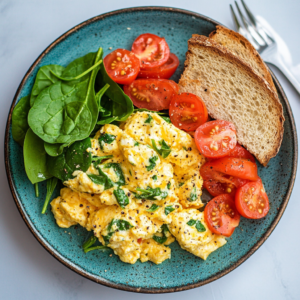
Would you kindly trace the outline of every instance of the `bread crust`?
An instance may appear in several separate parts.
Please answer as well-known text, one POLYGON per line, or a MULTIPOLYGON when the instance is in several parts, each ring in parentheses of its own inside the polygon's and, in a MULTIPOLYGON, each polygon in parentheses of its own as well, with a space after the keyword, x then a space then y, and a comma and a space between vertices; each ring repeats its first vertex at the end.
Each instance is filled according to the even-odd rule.
MULTIPOLYGON (((253 46, 245 37, 238 33, 222 26, 218 25, 216 30, 211 33, 210 32, 209 38, 213 39, 214 40, 214 42, 217 37, 217 35, 222 33, 228 37, 226 38, 229 38, 238 42, 242 41, 244 44, 249 53, 263 72, 263 77, 270 85, 273 91, 277 94, 277 91, 268 68, 262 59, 259 54, 253 46)), ((252 68, 254 72, 258 73, 261 76, 258 72, 252 68)), ((245 61, 243 60, 245 64, 246 62, 245 61)), ((238 58, 242 59, 241 57, 238 58)))
MULTIPOLYGON (((238 68, 243 72, 245 72, 250 76, 256 80, 265 91, 268 95, 271 101, 273 106, 276 110, 277 120, 277 134, 273 149, 268 153, 267 153, 261 158, 257 158, 262 165, 266 166, 271 158, 275 156, 278 152, 282 141, 284 128, 283 127, 284 119, 282 106, 277 95, 270 86, 268 82, 260 76, 246 63, 233 54, 229 51, 223 46, 213 40, 201 35, 193 35, 191 39, 189 39, 188 44, 188 50, 186 54, 185 68, 183 73, 179 81, 179 85, 180 87, 185 85, 185 81, 189 81, 185 74, 189 65, 190 58, 193 54, 194 47, 201 47, 211 51, 214 55, 223 57, 238 68)), ((217 117, 213 112, 209 112, 209 114, 212 118, 217 119, 217 117)), ((245 143, 241 144, 246 147, 248 151, 255 155, 251 150, 245 143)), ((237 136, 238 142, 240 138, 237 136)))

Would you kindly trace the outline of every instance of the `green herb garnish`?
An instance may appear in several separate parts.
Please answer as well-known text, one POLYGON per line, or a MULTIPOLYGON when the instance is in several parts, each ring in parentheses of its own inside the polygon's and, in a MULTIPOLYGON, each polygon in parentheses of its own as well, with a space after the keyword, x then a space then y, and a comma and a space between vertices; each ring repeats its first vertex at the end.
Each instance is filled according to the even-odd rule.
POLYGON ((196 228, 198 232, 205 232, 206 230, 205 226, 200 222, 202 221, 192 219, 188 221, 187 224, 187 225, 192 226, 196 225, 195 226, 195 228, 196 228))
POLYGON ((162 233, 161 231, 162 236, 159 236, 155 235, 152 237, 157 243, 162 244, 166 242, 167 240, 166 232, 169 232, 169 230, 166 224, 163 224, 161 227, 162 231, 162 233))
POLYGON ((146 189, 137 188, 136 190, 141 193, 135 193, 135 198, 138 199, 157 200, 165 199, 168 195, 168 192, 164 191, 160 191, 162 190, 158 187, 156 188, 152 188, 148 186, 146 189))
POLYGON ((139 146, 139 144, 136 140, 134 143, 134 146, 139 146))
POLYGON ((165 116, 161 116, 161 118, 163 118, 167 123, 171 123, 171 122, 170 118, 165 116))
POLYGON ((157 179, 157 175, 152 176, 152 178, 155 182, 157 179))
POLYGON ((93 160, 94 164, 101 164, 103 160, 110 159, 108 158, 113 158, 113 155, 109 155, 105 156, 97 157, 92 157, 92 162, 93 160))
POLYGON ((83 246, 83 251, 86 253, 90 252, 88 251, 97 250, 102 250, 104 251, 110 249, 107 247, 102 245, 91 247, 97 242, 97 238, 95 236, 91 236, 83 245, 82 248, 83 246))
POLYGON ((171 186, 171 182, 168 182, 167 187, 170 191, 171 186))
POLYGON ((129 203, 129 199, 125 193, 124 190, 118 187, 118 188, 113 191, 114 194, 116 198, 119 205, 124 209, 129 203))
POLYGON ((159 210, 159 206, 155 204, 151 204, 153 205, 147 210, 145 211, 150 212, 155 212, 158 208, 159 210))
POLYGON ((148 118, 146 119, 144 123, 149 124, 150 124, 153 119, 151 115, 149 114, 148 113, 148 118))
POLYGON ((156 164, 156 161, 159 159, 157 158, 159 157, 155 156, 151 158, 150 157, 149 162, 150 164, 147 166, 146 167, 147 171, 150 171, 155 168, 156 164))
POLYGON ((98 140, 99 140, 99 142, 101 150, 103 150, 103 148, 106 142, 107 145, 108 144, 114 143, 112 142, 117 138, 115 137, 117 136, 113 135, 107 133, 103 133, 105 134, 101 134, 101 135, 98 140))
POLYGON ((162 146, 161 147, 159 150, 157 147, 154 139, 151 140, 152 144, 152 145, 155 151, 159 154, 164 158, 165 158, 169 155, 171 151, 170 147, 166 144, 165 140, 158 141, 160 142, 158 143, 162 146))
POLYGON ((116 225, 117 230, 122 231, 128 230, 135 226, 132 226, 128 221, 120 219, 112 219, 112 220, 108 226, 107 229, 108 231, 108 235, 104 236, 102 236, 104 240, 106 245, 108 244, 111 237, 115 232, 113 229, 113 226, 116 225))
POLYGON ((189 201, 192 202, 196 200, 197 200, 197 192, 196 188, 193 188, 190 195, 189 201))
POLYGON ((165 215, 167 215, 174 211, 176 209, 171 205, 167 206, 165 208, 165 215))

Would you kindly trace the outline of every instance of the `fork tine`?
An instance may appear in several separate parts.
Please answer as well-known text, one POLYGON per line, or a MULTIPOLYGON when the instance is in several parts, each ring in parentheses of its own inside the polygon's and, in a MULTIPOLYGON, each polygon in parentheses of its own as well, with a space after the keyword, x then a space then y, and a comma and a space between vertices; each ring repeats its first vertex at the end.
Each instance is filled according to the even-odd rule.
POLYGON ((241 0, 241 2, 245 10, 247 15, 251 22, 253 24, 261 38, 268 44, 270 44, 274 41, 273 39, 263 27, 257 20, 248 7, 244 1, 245 0, 241 0), (270 42, 271 40, 271 43, 270 42))
POLYGON ((246 29, 250 34, 252 38, 257 44, 261 46, 265 46, 267 44, 265 40, 261 38, 257 31, 254 28, 247 20, 242 13, 239 6, 237 2, 235 1, 236 6, 239 14, 246 29))
POLYGON ((230 3, 230 7, 231 11, 234 21, 237 31, 241 31, 240 30, 242 27, 239 22, 237 17, 231 4, 230 3))

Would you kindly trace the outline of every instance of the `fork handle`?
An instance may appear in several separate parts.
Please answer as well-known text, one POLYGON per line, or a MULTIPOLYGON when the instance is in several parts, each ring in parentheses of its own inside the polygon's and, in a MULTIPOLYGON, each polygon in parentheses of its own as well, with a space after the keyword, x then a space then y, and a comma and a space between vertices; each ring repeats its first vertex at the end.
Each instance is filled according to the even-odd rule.
POLYGON ((266 58, 266 62, 271 64, 277 67, 284 75, 290 82, 299 94, 300 94, 300 83, 290 71, 282 59, 278 54, 279 53, 274 53, 273 55, 269 56, 266 58))

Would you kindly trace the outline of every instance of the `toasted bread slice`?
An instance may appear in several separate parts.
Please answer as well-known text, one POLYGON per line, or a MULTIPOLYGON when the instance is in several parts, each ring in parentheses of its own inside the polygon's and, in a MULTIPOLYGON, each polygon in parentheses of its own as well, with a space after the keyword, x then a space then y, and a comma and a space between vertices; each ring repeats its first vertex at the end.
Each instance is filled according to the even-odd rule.
POLYGON ((242 60, 247 63, 262 77, 269 83, 273 91, 277 92, 270 73, 267 67, 262 59, 259 54, 249 41, 243 36, 238 33, 226 28, 221 26, 217 26, 217 29, 210 34, 209 37, 218 43, 225 47, 234 54, 236 55, 242 60))
POLYGON ((267 82, 262 78, 247 64, 234 55, 224 47, 212 40, 204 36, 194 35, 188 42, 188 51, 186 55, 185 68, 183 73, 179 82, 180 92, 189 92, 197 95, 201 97, 205 103, 210 116, 215 119, 220 119, 231 121, 235 125, 237 132, 237 139, 239 143, 247 148, 258 160, 262 164, 266 166, 270 159, 276 155, 280 147, 283 135, 283 127, 284 119, 282 106, 276 93, 272 90, 267 82))

